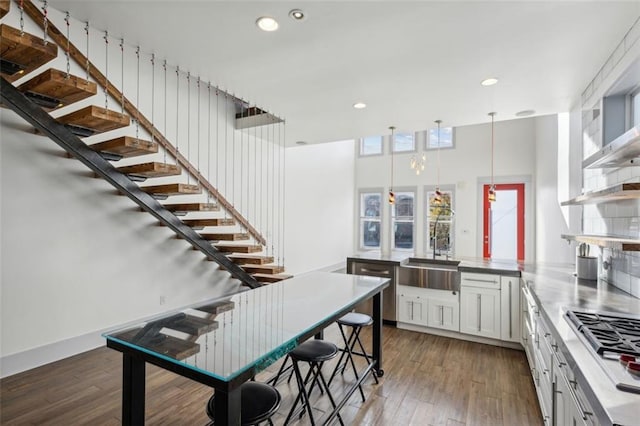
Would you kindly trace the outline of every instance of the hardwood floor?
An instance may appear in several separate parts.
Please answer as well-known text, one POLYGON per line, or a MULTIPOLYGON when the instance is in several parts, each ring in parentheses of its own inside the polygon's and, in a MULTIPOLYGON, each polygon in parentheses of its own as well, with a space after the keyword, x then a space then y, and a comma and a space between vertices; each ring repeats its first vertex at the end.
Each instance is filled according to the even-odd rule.
MULTIPOLYGON (((385 327, 384 332, 384 376, 378 386, 370 377, 363 385, 367 401, 363 404, 357 391, 340 413, 346 425, 542 425, 540 411, 524 352, 385 327)), ((3 379, 0 384, 0 425, 120 425, 121 371, 121 354, 104 347, 3 379)), ((146 425, 204 425, 208 423, 204 408, 211 393, 210 388, 152 366, 147 365, 146 425)), ((282 406, 273 419, 276 424, 282 424, 297 393, 293 379, 291 384, 282 383, 277 386, 283 396, 282 406)), ((348 369, 344 376, 334 380, 330 388, 337 398, 354 377, 348 369)), ((321 417, 330 407, 328 400, 315 392, 312 401, 316 418, 321 417)), ((325 332, 325 338, 340 344, 336 326, 332 326, 325 332)), ((258 377, 263 380, 277 370, 277 363, 258 377)), ((308 417, 304 416, 296 425, 309 424, 308 417)), ((333 365, 328 363, 323 371, 329 374, 333 365)))

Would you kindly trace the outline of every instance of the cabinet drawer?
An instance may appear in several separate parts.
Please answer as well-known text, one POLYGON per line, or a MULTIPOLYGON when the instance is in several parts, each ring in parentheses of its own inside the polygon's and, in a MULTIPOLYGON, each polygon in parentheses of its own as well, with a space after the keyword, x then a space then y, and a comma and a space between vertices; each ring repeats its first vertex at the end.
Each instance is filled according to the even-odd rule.
POLYGON ((376 276, 374 277, 392 278, 394 274, 394 267, 389 265, 371 263, 357 262, 352 262, 352 274, 359 275, 376 276))
POLYGON ((500 276, 498 275, 488 274, 470 273, 465 272, 461 274, 461 286, 474 287, 488 288, 495 289, 500 289, 500 276))

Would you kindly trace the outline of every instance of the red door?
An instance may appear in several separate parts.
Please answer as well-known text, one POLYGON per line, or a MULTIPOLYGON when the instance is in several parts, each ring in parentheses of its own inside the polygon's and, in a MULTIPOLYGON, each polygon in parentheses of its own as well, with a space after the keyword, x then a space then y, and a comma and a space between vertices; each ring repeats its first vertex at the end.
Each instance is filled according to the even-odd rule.
MULTIPOLYGON (((495 185, 496 193, 496 200, 499 200, 501 191, 516 191, 516 205, 514 206, 516 210, 516 225, 512 232, 514 232, 516 237, 516 260, 524 260, 524 256, 525 252, 524 247, 524 184, 520 183, 518 184, 499 184, 495 185)), ((484 185, 483 190, 483 258, 492 258, 491 248, 492 236, 492 215, 491 204, 488 199, 490 185, 484 185)))

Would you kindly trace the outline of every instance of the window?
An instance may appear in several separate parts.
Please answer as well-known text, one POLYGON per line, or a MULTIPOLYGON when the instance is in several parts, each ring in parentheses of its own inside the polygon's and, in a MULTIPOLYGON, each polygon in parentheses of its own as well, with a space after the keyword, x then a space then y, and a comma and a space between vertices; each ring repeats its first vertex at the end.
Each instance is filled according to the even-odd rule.
POLYGON ((411 152, 415 151, 415 139, 413 133, 403 132, 399 132, 394 135, 394 142, 392 146, 394 152, 411 152))
POLYGON ((415 212, 414 208, 415 204, 415 192, 396 192, 396 201, 392 208, 392 217, 393 245, 394 249, 414 249, 414 218, 415 212))
POLYGON ((360 222, 359 226, 360 234, 360 248, 371 249, 380 248, 381 226, 381 217, 382 191, 377 192, 362 192, 360 195, 360 222))
POLYGON ((440 146, 438 146, 438 128, 432 128, 428 130, 428 136, 426 145, 426 149, 448 148, 454 148, 454 132, 453 127, 440 127, 440 146))
POLYGON ((435 252, 438 255, 453 255, 453 219, 454 215, 453 202, 453 190, 440 189, 441 195, 439 201, 434 190, 427 190, 425 199, 427 202, 426 211, 428 212, 427 217, 427 226, 428 234, 425 239, 427 246, 427 251, 435 252))
POLYGON ((383 140, 382 136, 371 136, 360 139, 360 156, 378 155, 382 154, 382 140, 383 140))

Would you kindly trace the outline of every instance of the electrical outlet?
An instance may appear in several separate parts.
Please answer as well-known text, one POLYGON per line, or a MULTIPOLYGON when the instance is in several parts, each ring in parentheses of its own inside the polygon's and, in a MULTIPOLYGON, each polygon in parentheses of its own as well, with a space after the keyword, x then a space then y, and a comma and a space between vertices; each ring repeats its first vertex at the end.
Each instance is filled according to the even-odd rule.
POLYGON ((159 299, 159 303, 160 305, 164 305, 166 303, 166 299, 164 295, 161 295, 159 299))

